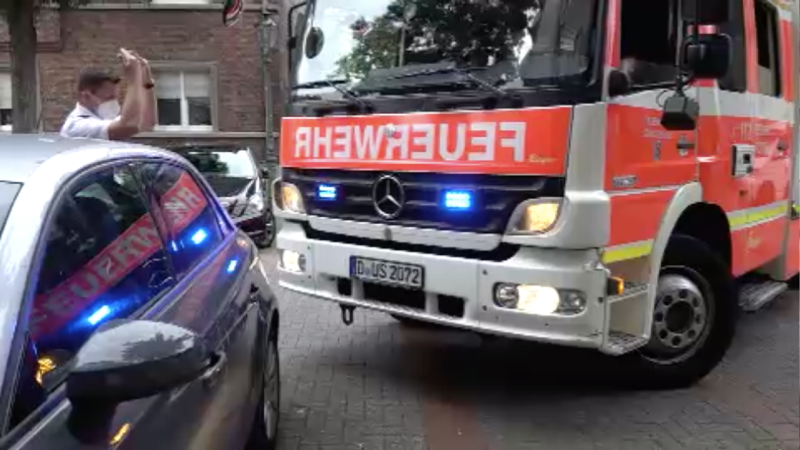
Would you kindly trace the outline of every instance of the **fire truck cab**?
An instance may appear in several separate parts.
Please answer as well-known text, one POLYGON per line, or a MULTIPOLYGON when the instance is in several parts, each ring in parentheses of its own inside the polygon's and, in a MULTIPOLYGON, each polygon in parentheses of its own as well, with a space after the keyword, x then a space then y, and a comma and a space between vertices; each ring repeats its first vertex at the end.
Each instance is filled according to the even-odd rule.
POLYGON ((797 152, 798 2, 787 0, 523 0, 508 1, 376 0, 367 3, 313 0, 294 6, 290 14, 291 101, 281 126, 280 175, 274 186, 274 209, 284 222, 277 238, 282 287, 339 304, 348 325, 356 307, 385 312, 402 321, 424 321, 492 335, 596 349, 631 363, 632 382, 661 387, 686 386, 704 377, 719 363, 733 340, 740 311, 756 311, 780 295, 800 269, 797 152))

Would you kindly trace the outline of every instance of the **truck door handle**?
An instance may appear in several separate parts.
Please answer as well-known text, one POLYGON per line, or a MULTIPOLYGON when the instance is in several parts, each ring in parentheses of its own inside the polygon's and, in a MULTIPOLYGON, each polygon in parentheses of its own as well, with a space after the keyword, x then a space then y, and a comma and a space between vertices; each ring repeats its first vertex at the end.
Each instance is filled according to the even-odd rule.
POLYGON ((691 150, 695 148, 695 143, 692 141, 679 141, 677 144, 677 148, 680 150, 691 150))
POLYGON ((779 141, 777 147, 777 148, 780 152, 784 152, 788 150, 788 146, 785 141, 779 141))
POLYGON ((210 367, 201 375, 200 379, 206 387, 213 388, 216 384, 225 370, 227 363, 227 355, 223 352, 217 352, 212 354, 210 367))

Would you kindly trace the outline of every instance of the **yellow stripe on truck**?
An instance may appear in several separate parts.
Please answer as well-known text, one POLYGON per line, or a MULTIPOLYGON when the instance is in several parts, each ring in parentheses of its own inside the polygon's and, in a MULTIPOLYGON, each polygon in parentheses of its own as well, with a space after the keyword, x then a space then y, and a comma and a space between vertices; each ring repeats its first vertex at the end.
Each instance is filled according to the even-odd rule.
POLYGON ((602 257, 602 262, 605 264, 609 264, 622 261, 634 259, 647 256, 653 251, 653 240, 639 242, 609 247, 603 250, 602 257))

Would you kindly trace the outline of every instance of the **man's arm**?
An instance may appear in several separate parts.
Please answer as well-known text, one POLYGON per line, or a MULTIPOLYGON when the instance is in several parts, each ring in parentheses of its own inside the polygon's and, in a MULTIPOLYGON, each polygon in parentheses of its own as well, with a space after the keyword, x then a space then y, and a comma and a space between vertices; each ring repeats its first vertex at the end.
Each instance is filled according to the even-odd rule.
POLYGON ((113 140, 126 140, 134 136, 140 132, 140 125, 141 97, 140 92, 142 89, 142 71, 140 65, 134 57, 124 54, 127 52, 122 52, 123 63, 127 84, 127 90, 121 110, 120 117, 108 123, 107 132, 108 139, 113 140))
POLYGON ((157 100, 154 88, 154 81, 149 63, 146 59, 140 58, 142 77, 142 82, 140 85, 140 131, 152 131, 158 122, 157 100))

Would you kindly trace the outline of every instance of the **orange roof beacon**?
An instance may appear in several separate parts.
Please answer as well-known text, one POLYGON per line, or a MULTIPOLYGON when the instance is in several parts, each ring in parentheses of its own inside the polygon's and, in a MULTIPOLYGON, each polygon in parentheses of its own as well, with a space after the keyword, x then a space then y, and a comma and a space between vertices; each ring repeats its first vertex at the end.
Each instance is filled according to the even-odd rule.
POLYGON ((293 7, 290 14, 291 97, 281 130, 281 175, 273 187, 275 207, 284 223, 277 238, 281 283, 286 289, 340 304, 347 325, 358 307, 386 312, 402 322, 423 321, 488 334, 591 349, 622 357, 631 364, 630 382, 661 387, 687 386, 706 376, 721 360, 734 337, 739 311, 756 311, 781 294, 799 269, 797 121, 798 107, 798 2, 781 0, 521 0, 498 2, 463 2, 428 0, 350 2, 311 0, 293 7))

